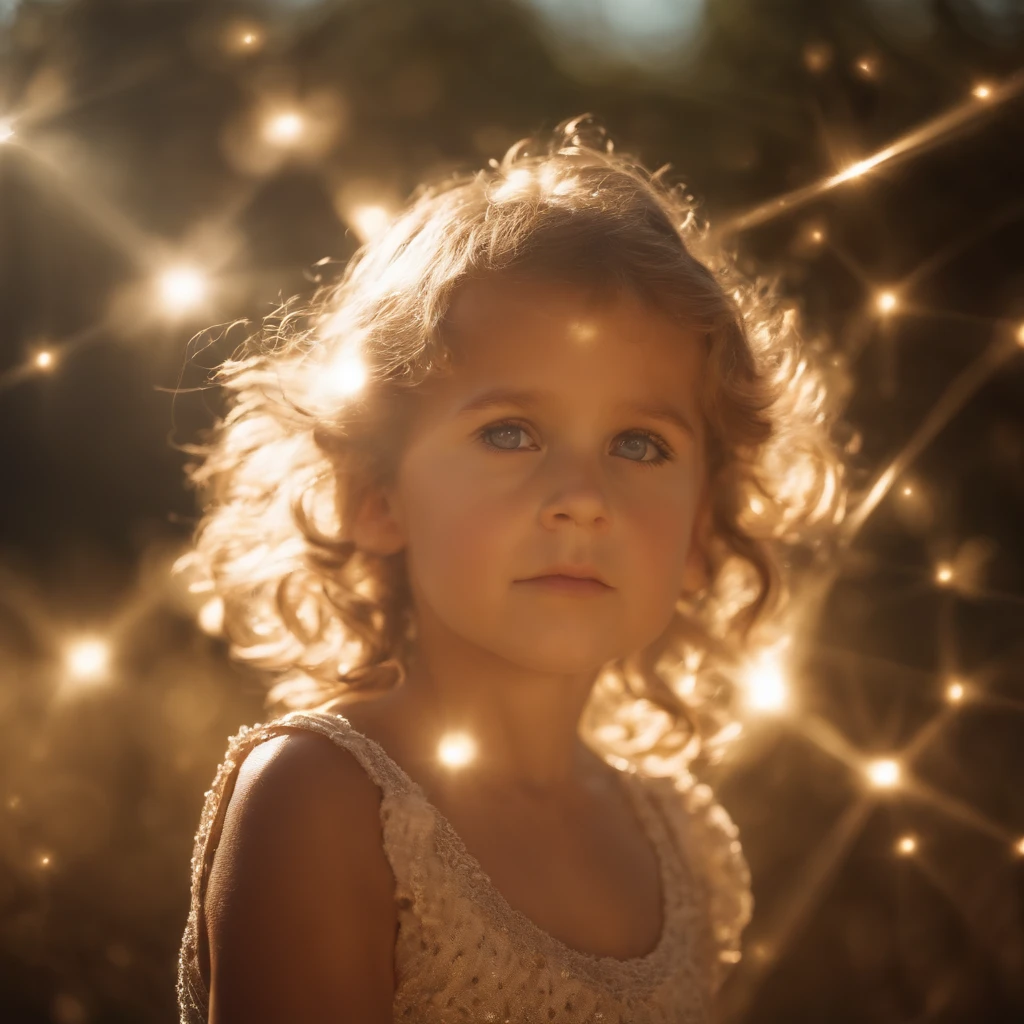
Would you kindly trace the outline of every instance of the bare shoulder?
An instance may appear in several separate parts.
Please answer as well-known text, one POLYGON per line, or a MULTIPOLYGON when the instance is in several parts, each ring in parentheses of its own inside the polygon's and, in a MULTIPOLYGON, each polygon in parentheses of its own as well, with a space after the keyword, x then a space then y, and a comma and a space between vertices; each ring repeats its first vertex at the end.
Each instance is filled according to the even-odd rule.
POLYGON ((383 847, 380 819, 380 791, 352 755, 323 736, 300 730, 258 743, 243 760, 227 807, 203 906, 211 953, 210 1024, 258 1020, 268 1023, 300 1019, 312 1023, 357 1020, 381 1024, 392 1019, 394 942, 398 923, 393 900, 394 880, 383 847))

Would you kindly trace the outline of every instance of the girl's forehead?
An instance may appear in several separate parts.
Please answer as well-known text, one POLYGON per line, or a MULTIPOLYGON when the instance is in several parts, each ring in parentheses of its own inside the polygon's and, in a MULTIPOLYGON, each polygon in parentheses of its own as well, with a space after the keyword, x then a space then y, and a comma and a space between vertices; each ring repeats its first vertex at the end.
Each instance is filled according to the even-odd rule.
POLYGON ((473 282, 462 289, 453 300, 443 333, 453 353, 451 372, 429 388, 446 405, 470 394, 493 389, 546 391, 588 405, 619 404, 626 400, 676 402, 691 420, 697 418, 699 386, 703 371, 704 349, 702 340, 654 307, 627 291, 600 294, 579 286, 531 280, 473 282))
POLYGON ((658 308, 625 289, 602 292, 576 285, 530 280, 514 279, 474 282, 463 287, 454 298, 442 332, 451 347, 455 372, 521 372, 548 367, 549 372, 597 373, 603 369, 630 378, 644 373, 687 380, 699 375, 705 347, 697 333, 676 322, 658 308))

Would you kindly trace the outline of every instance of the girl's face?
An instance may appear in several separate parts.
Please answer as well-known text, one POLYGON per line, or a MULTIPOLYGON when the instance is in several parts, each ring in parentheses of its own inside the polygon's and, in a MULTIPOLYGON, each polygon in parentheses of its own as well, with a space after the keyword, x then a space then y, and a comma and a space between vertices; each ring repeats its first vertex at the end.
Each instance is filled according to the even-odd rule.
POLYGON ((385 554, 404 549, 419 623, 538 673, 579 673, 645 647, 660 636, 672 619, 676 601, 696 570, 693 536, 704 507, 704 427, 698 412, 704 353, 698 339, 628 293, 596 305, 583 291, 537 281, 505 280, 468 284, 453 303, 446 332, 454 354, 453 374, 430 379, 420 393, 394 487, 388 492, 386 526, 379 525, 370 546, 385 554), (589 563, 610 586, 592 596, 568 595, 521 582, 560 563, 589 563), (481 405, 482 397, 494 391, 533 393, 534 399, 481 405), (677 422, 630 405, 658 407, 675 415, 677 422))

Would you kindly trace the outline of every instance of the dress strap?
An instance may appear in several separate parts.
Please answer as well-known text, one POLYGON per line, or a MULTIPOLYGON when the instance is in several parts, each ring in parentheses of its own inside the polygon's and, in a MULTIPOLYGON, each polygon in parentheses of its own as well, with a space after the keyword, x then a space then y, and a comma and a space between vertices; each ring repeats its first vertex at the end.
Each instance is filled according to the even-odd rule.
MULTIPOLYGON (((210 789, 206 791, 190 865, 191 891, 189 913, 179 955, 177 991, 181 1024, 205 1024, 209 997, 209 949, 203 913, 203 905, 210 872, 239 768, 252 749, 266 740, 299 729, 322 734, 351 753, 382 792, 381 814, 387 851, 394 864, 394 853, 429 831, 429 824, 392 812, 396 801, 404 802, 410 791, 410 781, 376 742, 361 734, 342 716, 330 712, 294 711, 267 723, 244 725, 229 739, 225 755, 217 769, 210 789), (406 835, 414 826, 418 826, 416 836, 406 835)), ((399 876, 399 895, 405 895, 404 877, 399 876)))

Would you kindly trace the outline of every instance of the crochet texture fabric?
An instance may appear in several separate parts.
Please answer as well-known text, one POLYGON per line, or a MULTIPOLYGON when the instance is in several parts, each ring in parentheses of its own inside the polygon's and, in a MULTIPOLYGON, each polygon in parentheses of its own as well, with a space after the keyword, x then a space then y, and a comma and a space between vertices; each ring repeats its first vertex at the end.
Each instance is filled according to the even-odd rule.
POLYGON ((733 823, 705 785, 691 785, 681 790, 673 780, 625 772, 626 790, 660 861, 664 930, 655 948, 645 956, 628 960, 595 956, 567 947, 508 904, 445 817, 427 799, 425 793, 383 749, 337 713, 295 711, 266 724, 242 727, 229 741, 227 752, 206 795, 191 860, 191 900, 178 961, 177 996, 181 1024, 206 1024, 209 995, 198 951, 199 928, 203 927, 202 901, 223 819, 239 765, 250 750, 264 740, 298 728, 318 732, 352 753, 381 791, 381 817, 385 851, 393 871, 399 928, 395 951, 394 1021, 439 1024, 460 1021, 530 1024, 555 1020, 569 1024, 709 1024, 714 994, 729 965, 739 959, 739 940, 752 908, 749 874, 733 823))

